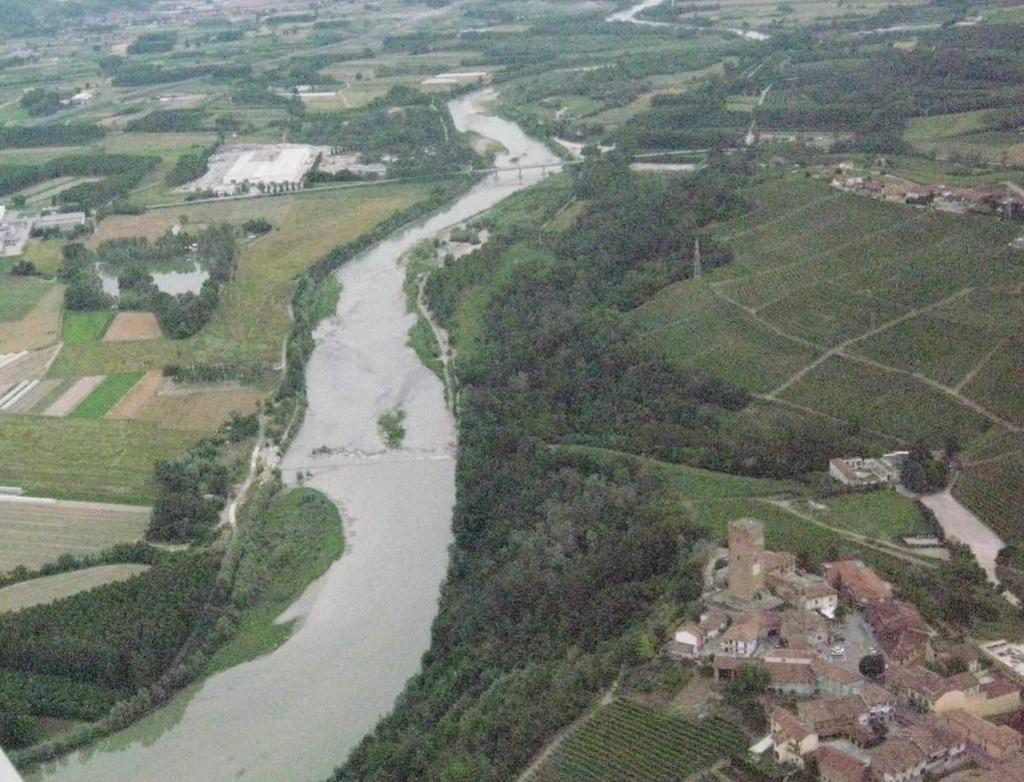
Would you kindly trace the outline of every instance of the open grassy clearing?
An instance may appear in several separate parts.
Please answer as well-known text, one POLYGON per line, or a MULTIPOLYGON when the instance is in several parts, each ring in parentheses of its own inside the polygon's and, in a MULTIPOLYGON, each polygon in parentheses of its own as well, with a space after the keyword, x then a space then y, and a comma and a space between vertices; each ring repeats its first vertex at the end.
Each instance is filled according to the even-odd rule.
POLYGON ((138 372, 109 375, 83 400, 75 407, 69 416, 77 418, 100 418, 106 415, 131 389, 141 378, 143 373, 138 372))
POLYGON ((843 495, 820 501, 829 508, 825 513, 811 513, 827 524, 882 540, 893 541, 903 536, 916 535, 930 535, 934 532, 913 501, 892 491, 876 491, 843 495))
POLYGON ((667 782, 684 779, 734 754, 744 751, 747 741, 739 727, 719 717, 695 720, 620 699, 608 705, 599 707, 582 725, 572 731, 530 779, 534 782, 577 782, 614 780, 644 782, 667 782))
POLYGON ((50 239, 43 241, 31 240, 25 245, 22 255, 24 259, 33 263, 38 273, 50 277, 55 276, 61 267, 63 258, 61 252, 65 242, 57 239, 50 239))
POLYGON ((91 249, 108 240, 141 236, 153 241, 180 222, 181 215, 187 218, 189 227, 203 226, 219 222, 241 223, 249 219, 265 218, 275 226, 283 225, 283 220, 293 206, 294 196, 283 197, 243 199, 185 206, 151 211, 140 215, 115 215, 104 219, 86 242, 91 249))
POLYGON ((149 523, 149 508, 124 505, 107 505, 77 502, 49 502, 4 499, 0 501, 0 573, 4 573, 20 565, 33 568, 55 561, 61 554, 87 555, 96 554, 116 544, 141 540, 149 523))
POLYGON ((0 286, 0 321, 7 322, 20 320, 36 307, 45 294, 52 289, 53 285, 33 277, 22 277, 6 274, 0 286))
POLYGON ((144 504, 152 500, 153 493, 153 465, 158 460, 176 458, 198 438, 192 433, 163 429, 141 422, 104 419, 58 418, 39 416, 1 416, 0 421, 0 441, 5 445, 0 451, 0 484, 21 486, 31 495, 144 504))
POLYGON ((10 586, 0 590, 0 613, 20 610, 31 606, 51 603, 55 601, 106 584, 126 580, 149 569, 149 565, 123 564, 97 566, 81 570, 42 577, 10 586))
POLYGON ((210 324, 196 337, 185 340, 158 339, 134 342, 108 342, 68 346, 53 368, 54 375, 63 376, 101 372, 110 373, 143 370, 178 362, 256 360, 275 362, 279 359, 282 341, 289 328, 288 304, 294 279, 329 250, 353 240, 395 212, 409 206, 426 195, 426 185, 396 185, 304 194, 283 198, 249 199, 221 204, 202 204, 151 213, 139 217, 136 223, 130 217, 117 226, 117 235, 160 234, 176 222, 180 213, 188 216, 190 224, 237 222, 266 214, 276 230, 242 247, 235 279, 225 288, 218 310, 210 324))
POLYGON ((64 314, 61 338, 66 345, 72 345, 99 341, 102 337, 114 316, 112 312, 106 311, 95 312, 69 311, 64 314))
POLYGON ((51 285, 28 313, 20 319, 0 322, 0 353, 14 352, 24 350, 34 350, 44 348, 58 341, 60 330, 64 285, 51 285))

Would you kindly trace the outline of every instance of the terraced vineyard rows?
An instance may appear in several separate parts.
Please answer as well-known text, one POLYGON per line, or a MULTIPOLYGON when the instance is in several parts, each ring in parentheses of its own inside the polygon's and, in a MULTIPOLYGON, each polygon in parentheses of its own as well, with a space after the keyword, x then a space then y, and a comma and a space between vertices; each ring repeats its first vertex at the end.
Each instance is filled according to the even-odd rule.
POLYGON ((1024 472, 1024 451, 997 460, 967 467, 954 487, 954 495, 986 522, 1005 540, 1020 540, 1022 536, 1022 509, 1024 505, 1024 482, 1020 479, 1024 472))
POLYGON ((674 782, 744 749, 746 741, 738 727, 723 719, 715 717, 700 721, 674 716, 623 699, 600 709, 582 726, 568 737, 532 778, 532 782, 605 782, 634 780, 638 782, 674 782))

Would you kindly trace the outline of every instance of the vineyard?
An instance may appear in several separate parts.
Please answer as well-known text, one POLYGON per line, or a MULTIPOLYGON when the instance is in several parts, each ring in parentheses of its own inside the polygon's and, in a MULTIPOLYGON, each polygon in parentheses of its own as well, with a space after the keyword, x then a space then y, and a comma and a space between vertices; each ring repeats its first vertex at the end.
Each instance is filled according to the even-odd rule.
POLYGON ((1024 449, 992 461, 966 467, 953 489, 955 496, 992 527, 995 532, 1007 541, 1020 541, 1022 537, 1021 522, 1021 510, 1024 506, 1024 481, 1020 480, 1024 472, 1024 449))
POLYGON ((891 373, 838 357, 832 357, 809 372, 803 379, 780 394, 781 399, 818 410, 839 418, 856 421, 866 427, 882 430, 906 442, 920 438, 936 447, 940 447, 946 434, 955 434, 964 444, 986 431, 989 425, 987 420, 963 405, 955 398, 943 392, 920 383, 904 375, 891 373))
POLYGON ((715 295, 707 285, 696 283, 683 292, 673 286, 662 291, 634 314, 633 323, 641 343, 684 365, 702 368, 743 387, 756 391, 767 391, 816 357, 811 350, 764 329, 748 315, 715 295))
POLYGON ((801 177, 784 177, 754 186, 746 194, 753 208, 739 218, 712 228, 712 237, 731 246, 735 261, 705 274, 701 280, 685 280, 661 291, 632 315, 637 338, 647 348, 680 365, 703 368, 756 394, 778 391, 779 399, 848 421, 903 442, 919 436, 936 445, 953 433, 966 445, 989 428, 990 422, 934 382, 952 389, 962 382, 967 396, 1010 421, 1024 420, 1024 409, 1016 390, 1024 353, 1015 334, 1024 311, 1024 273, 1006 246, 1015 229, 1004 221, 977 215, 954 215, 840 193, 823 182, 801 177), (809 366, 827 347, 871 360, 874 366, 835 355, 816 367, 809 366))
POLYGON ((738 727, 724 719, 715 717, 700 721, 674 716, 624 700, 619 700, 599 709, 585 724, 568 736, 532 778, 531 782, 609 782, 616 780, 643 782, 674 782, 745 749, 746 739, 738 727))

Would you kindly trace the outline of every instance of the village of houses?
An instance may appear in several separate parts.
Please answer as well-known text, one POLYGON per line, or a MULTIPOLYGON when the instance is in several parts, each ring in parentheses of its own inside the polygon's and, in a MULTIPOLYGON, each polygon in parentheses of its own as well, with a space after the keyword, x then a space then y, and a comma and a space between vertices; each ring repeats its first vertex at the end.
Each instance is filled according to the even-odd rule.
POLYGON ((728 552, 720 551, 708 574, 700 620, 680 625, 665 650, 670 656, 709 663, 718 682, 729 681, 750 665, 768 672, 764 703, 769 718, 770 734, 750 748, 758 756, 771 752, 775 762, 795 770, 816 767, 822 782, 907 782, 923 778, 970 782, 1024 782, 1024 736, 1010 726, 1021 708, 1020 686, 1000 670, 1001 658, 963 643, 943 639, 926 623, 917 607, 894 598, 892 586, 859 560, 824 563, 822 576, 799 571, 794 554, 766 550, 762 522, 740 518, 729 525, 728 552), (862 659, 885 661, 884 672, 860 673, 862 659), (715 569, 727 557, 728 565, 715 569))

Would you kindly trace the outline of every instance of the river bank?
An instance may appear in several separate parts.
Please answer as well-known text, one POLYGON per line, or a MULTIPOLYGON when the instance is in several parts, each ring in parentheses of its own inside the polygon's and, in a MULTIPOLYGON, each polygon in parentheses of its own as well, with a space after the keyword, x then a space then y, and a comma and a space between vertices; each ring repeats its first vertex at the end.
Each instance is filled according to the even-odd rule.
MULTIPOLYGON (((543 177, 545 170, 497 172, 472 188, 448 208, 368 249, 338 271, 342 291, 335 316, 320 325, 306 372, 308 412, 282 463, 285 479, 293 484, 301 472, 307 485, 323 491, 341 509, 345 527, 346 553, 293 607, 290 616, 302 617, 299 629, 272 654, 229 669, 178 695, 170 704, 122 732, 46 767, 35 779, 56 780, 254 780, 323 779, 391 707, 426 650, 447 560, 454 492, 455 428, 439 379, 419 362, 406 336, 416 317, 407 311, 400 257, 419 241, 459 223, 543 177), (401 448, 387 450, 381 440, 376 422, 383 411, 404 409, 406 436, 401 448)), ((559 162, 543 144, 527 137, 517 126, 486 113, 487 91, 456 98, 449 106, 457 128, 491 138, 506 148, 497 161, 555 165, 559 162)))

